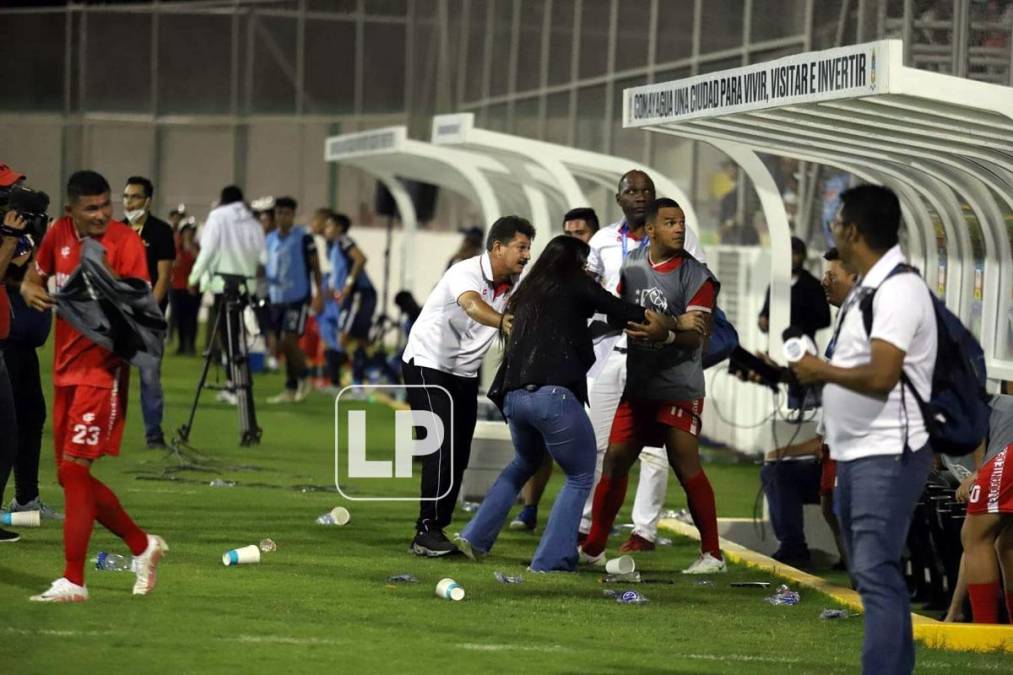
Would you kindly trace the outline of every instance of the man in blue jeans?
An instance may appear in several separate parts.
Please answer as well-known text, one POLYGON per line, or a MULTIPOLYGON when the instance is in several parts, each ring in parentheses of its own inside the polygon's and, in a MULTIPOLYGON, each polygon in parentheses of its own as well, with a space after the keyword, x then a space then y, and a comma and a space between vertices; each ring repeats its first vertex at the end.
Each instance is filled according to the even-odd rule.
POLYGON ((863 601, 865 633, 862 656, 863 674, 912 673, 915 661, 909 598, 900 562, 914 508, 932 464, 927 431, 911 386, 926 400, 930 396, 937 349, 936 324, 931 295, 924 281, 914 274, 887 275, 905 259, 898 244, 900 210, 897 196, 887 188, 864 184, 841 194, 842 207, 831 228, 844 267, 861 278, 840 309, 835 330, 833 355, 829 363, 809 354, 791 366, 802 384, 823 383, 824 425, 832 458, 838 462, 835 504, 851 572, 863 601), (871 330, 866 331, 861 310, 861 299, 874 292, 871 330), (909 386, 900 382, 902 372, 911 381, 909 386))
MULTIPOLYGON (((153 184, 149 179, 141 176, 128 177, 123 193, 124 220, 138 233, 144 243, 153 295, 164 315, 168 302, 168 294, 171 287, 171 268, 176 256, 176 251, 172 226, 150 214, 153 195, 153 184)), ((140 399, 145 429, 146 441, 148 449, 161 449, 166 447, 162 428, 164 401, 159 365, 140 369, 140 399)))

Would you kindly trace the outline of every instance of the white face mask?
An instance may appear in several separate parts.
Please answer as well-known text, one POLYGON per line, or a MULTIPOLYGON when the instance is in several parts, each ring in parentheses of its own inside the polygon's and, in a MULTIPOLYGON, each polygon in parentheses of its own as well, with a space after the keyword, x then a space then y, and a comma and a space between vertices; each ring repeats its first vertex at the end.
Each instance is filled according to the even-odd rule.
POLYGON ((125 211, 124 215, 128 221, 132 224, 136 224, 143 219, 146 213, 146 209, 142 208, 141 209, 131 210, 125 211))

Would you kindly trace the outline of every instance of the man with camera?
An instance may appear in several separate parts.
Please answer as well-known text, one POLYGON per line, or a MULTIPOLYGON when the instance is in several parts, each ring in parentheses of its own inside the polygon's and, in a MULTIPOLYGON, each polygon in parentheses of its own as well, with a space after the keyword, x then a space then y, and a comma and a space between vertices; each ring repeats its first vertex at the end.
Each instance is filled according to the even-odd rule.
MULTIPOLYGON (((153 183, 148 179, 139 175, 128 178, 122 197, 125 218, 141 238, 145 246, 148 269, 154 297, 164 315, 168 299, 168 294, 171 284, 171 268, 176 255, 172 226, 150 214, 153 191, 153 183)), ((166 445, 161 425, 163 416, 164 400, 160 377, 161 363, 149 368, 140 368, 140 397, 147 447, 151 449, 164 449, 166 445)))
MULTIPOLYGON (((18 287, 31 260, 33 250, 45 232, 49 217, 44 214, 48 206, 48 196, 24 185, 23 175, 0 163, 0 209, 3 213, 3 223, 0 227, 0 358, 0 429, 5 430, 0 439, 0 504, 10 475, 14 471, 16 491, 9 507, 10 511, 40 511, 44 519, 61 519, 63 515, 47 507, 39 498, 38 473, 43 429, 46 411, 36 348, 46 342, 51 324, 51 314, 29 310, 18 292, 18 287)), ((0 543, 18 541, 19 534, 0 530, 0 543)))
MULTIPOLYGON (((200 250, 189 277, 189 283, 193 288, 199 285, 202 291, 211 291, 214 295, 214 301, 207 335, 226 306, 226 286, 225 275, 241 276, 247 280, 244 288, 236 290, 244 295, 254 292, 258 268, 266 263, 266 252, 264 231, 244 201, 243 194, 239 187, 231 185, 222 189, 218 206, 209 213, 200 236, 200 250)), ((233 404, 237 402, 236 394, 229 389, 219 393, 220 399, 233 404)), ((209 349, 216 350, 218 346, 209 344, 209 349)))

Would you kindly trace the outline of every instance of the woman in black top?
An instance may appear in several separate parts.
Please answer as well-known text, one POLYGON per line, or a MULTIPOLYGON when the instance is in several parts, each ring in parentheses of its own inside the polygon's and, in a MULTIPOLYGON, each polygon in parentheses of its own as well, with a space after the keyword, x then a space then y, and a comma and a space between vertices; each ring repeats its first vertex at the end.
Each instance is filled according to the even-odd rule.
MULTIPOLYGON (((563 234, 551 240, 509 302, 507 312, 513 315, 512 332, 489 396, 502 409, 510 427, 516 455, 491 488, 475 516, 455 541, 461 550, 474 559, 489 553, 523 484, 535 473, 547 451, 561 466, 566 475, 565 484, 558 495, 544 533, 531 564, 532 571, 574 571, 577 563, 577 533, 582 510, 593 481, 596 453, 595 434, 584 407, 587 398, 586 373, 595 360, 588 319, 597 312, 606 314, 612 327, 621 328, 632 322, 645 322, 645 309, 614 297, 593 281, 585 271, 589 247, 584 242, 563 234)), ((656 314, 642 327, 661 339, 668 335, 656 314)))

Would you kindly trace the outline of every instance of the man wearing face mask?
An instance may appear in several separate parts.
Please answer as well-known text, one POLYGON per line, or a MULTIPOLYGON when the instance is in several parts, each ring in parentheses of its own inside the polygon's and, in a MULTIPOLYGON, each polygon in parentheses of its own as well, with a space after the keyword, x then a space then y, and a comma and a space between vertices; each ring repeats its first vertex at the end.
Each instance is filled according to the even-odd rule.
MULTIPOLYGON (((153 184, 147 177, 133 176, 127 180, 123 193, 124 218, 141 238, 145 246, 147 265, 151 281, 153 294, 164 314, 168 301, 168 293, 171 286, 171 270, 176 254, 172 226, 150 214, 153 192, 153 184)), ((163 432, 161 427, 164 403, 159 366, 140 369, 140 397, 148 449, 166 448, 163 432)))

